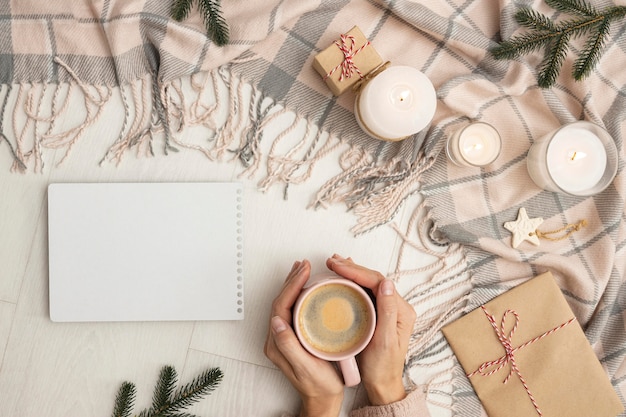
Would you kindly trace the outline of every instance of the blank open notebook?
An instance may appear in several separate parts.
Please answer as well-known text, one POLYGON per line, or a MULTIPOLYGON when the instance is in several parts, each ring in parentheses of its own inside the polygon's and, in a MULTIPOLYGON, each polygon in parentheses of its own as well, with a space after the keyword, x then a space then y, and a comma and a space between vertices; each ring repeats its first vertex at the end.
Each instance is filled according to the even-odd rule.
POLYGON ((238 183, 96 183, 92 184, 51 184, 48 188, 49 266, 50 316, 53 321, 159 321, 182 320, 243 320, 242 223, 242 185, 238 183))

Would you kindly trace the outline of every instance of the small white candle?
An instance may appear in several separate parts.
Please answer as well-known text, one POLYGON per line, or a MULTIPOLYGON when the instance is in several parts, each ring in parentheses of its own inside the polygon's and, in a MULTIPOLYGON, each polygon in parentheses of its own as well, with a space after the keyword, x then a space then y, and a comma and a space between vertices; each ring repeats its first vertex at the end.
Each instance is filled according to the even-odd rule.
POLYGON ((527 161, 529 175, 538 186, 547 190, 582 196, 596 194, 608 186, 613 179, 617 170, 617 153, 613 140, 605 130, 589 122, 581 121, 566 125, 535 142, 529 151, 527 161))
POLYGON ((461 129, 456 132, 449 138, 446 149, 447 154, 450 160, 454 163, 461 166, 484 166, 490 164, 499 156, 501 149, 501 139, 499 133, 494 127, 487 123, 481 122, 474 122, 461 129))
POLYGON ((386 69, 366 83, 357 96, 355 102, 355 115, 358 123, 365 132, 375 138, 390 141, 396 141, 404 139, 423 130, 431 121, 434 116, 436 108, 436 92, 430 80, 421 72, 413 67, 405 66, 393 66, 386 69))

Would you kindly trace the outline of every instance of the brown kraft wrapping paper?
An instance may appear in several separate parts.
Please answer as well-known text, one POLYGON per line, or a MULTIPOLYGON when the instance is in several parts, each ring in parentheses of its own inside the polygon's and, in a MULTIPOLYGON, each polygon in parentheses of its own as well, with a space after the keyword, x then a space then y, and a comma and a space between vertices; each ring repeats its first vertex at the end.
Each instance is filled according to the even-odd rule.
POLYGON ((471 382, 489 417, 529 417, 533 416, 556 417, 614 417, 623 411, 623 407, 574 315, 549 271, 512 289, 443 328, 443 333, 471 382), (500 338, 494 327, 499 328, 500 338))
POLYGON ((334 95, 339 96, 352 86, 364 76, 379 66, 383 63, 382 59, 378 53, 365 37, 361 30, 356 26, 345 34, 342 35, 332 44, 315 56, 313 63, 313 68, 320 74, 331 91, 334 95), (348 71, 348 75, 341 75, 345 67, 348 71))

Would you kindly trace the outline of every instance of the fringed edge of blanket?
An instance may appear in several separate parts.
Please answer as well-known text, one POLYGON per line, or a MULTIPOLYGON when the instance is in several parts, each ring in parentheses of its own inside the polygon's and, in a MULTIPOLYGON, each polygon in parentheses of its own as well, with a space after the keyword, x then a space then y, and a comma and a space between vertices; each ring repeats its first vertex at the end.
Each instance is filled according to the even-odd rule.
POLYGON ((453 400, 453 387, 454 375, 459 372, 460 366, 441 331, 443 327, 467 313, 472 293, 472 277, 466 249, 463 245, 447 241, 437 234, 437 225, 432 216, 433 210, 428 206, 429 202, 426 197, 413 211, 407 224, 403 227, 392 221, 391 226, 401 238, 395 269, 388 277, 396 281, 404 297, 414 308, 417 314, 417 318, 410 341, 405 368, 407 379, 406 383, 410 388, 419 385, 423 388, 431 405, 449 410, 455 415, 453 400), (425 277, 420 284, 415 284, 415 277, 425 277), (414 266, 417 258, 422 258, 421 266, 414 266))
POLYGON ((412 161, 400 156, 384 160, 359 146, 350 144, 338 135, 320 128, 317 122, 297 113, 297 109, 289 109, 234 73, 228 65, 172 81, 160 82, 151 74, 119 87, 87 84, 63 61, 56 59, 56 63, 69 74, 70 82, 57 84, 35 83, 7 84, 0 86, 0 148, 4 142, 8 148, 13 160, 10 170, 14 172, 43 172, 53 150, 60 150, 63 155, 54 162, 61 165, 80 141, 90 134, 105 112, 118 111, 120 125, 107 127, 106 137, 99 137, 98 141, 107 140, 111 143, 99 163, 120 164, 127 155, 134 152, 139 157, 156 156, 160 149, 163 154, 187 150, 199 152, 211 161, 239 161, 242 168, 239 177, 243 179, 257 179, 259 189, 263 191, 281 185, 286 199, 290 186, 309 180, 318 162, 331 155, 340 154, 340 173, 326 180, 310 203, 310 207, 322 207, 339 202, 344 203, 356 214, 357 222, 352 230, 356 236, 391 221, 407 196, 417 192, 419 176, 432 162, 422 153, 412 161), (74 107, 77 99, 82 109, 75 124, 67 128, 68 120, 76 120, 76 112, 69 114, 74 107), (189 129, 203 127, 207 133, 203 135, 188 134, 189 129), (268 137, 268 125, 280 133, 268 137))

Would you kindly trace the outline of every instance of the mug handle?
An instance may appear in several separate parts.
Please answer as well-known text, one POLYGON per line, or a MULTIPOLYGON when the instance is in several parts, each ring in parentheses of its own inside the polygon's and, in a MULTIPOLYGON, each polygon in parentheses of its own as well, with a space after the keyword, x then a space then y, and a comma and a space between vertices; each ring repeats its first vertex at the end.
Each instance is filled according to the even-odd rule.
POLYGON ((349 358, 339 361, 339 365, 341 372, 343 376, 345 386, 352 387, 358 385, 361 381, 360 373, 357 364, 355 357, 349 357, 349 358))

